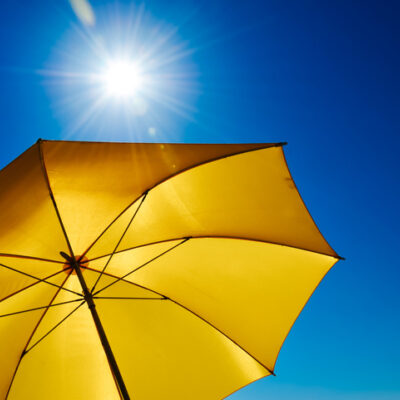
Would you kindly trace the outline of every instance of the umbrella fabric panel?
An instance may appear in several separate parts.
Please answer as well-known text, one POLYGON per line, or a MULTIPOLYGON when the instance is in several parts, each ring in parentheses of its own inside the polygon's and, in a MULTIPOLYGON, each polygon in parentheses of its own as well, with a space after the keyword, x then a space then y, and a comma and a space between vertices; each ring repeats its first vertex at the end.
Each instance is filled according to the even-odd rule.
POLYGON ((103 143, 42 141, 40 145, 43 149, 44 160, 52 189, 73 249, 76 254, 82 254, 108 224, 147 190, 168 177, 193 166, 217 158, 244 151, 271 146, 270 144, 222 144, 205 145, 138 143, 103 143))
MULTIPOLYGON (((334 256, 336 255, 319 231, 301 199, 288 171, 281 147, 274 147, 232 156, 194 168, 168 180, 150 191, 118 247, 120 250, 148 243, 191 236, 225 236, 246 238, 292 246, 334 256)), ((94 247, 88 253, 89 258, 104 255, 105 251, 110 252, 110 235, 103 239, 101 237, 94 247)), ((118 238, 117 234, 111 242, 116 243, 123 232, 122 227, 118 238)))
MULTIPOLYGON (((43 309, 14 315, 4 316, 4 315, 47 305, 51 303, 58 289, 42 282, 35 284, 28 289, 21 291, 13 296, 6 298, 0 302, 0 343, 0 398, 5 398, 21 356, 44 312, 43 309)), ((61 274, 48 280, 53 283, 61 285, 66 278, 66 274, 61 274)))
POLYGON ((50 196, 46 180, 41 163, 39 146, 35 145, 29 149, 0 172, 0 218, 1 222, 0 231, 0 254, 5 253, 62 260, 58 251, 69 251, 50 196))
MULTIPOLYGON (((320 281, 337 260, 333 257, 288 247, 245 240, 200 238, 189 240, 173 250, 143 267, 132 262, 135 258, 135 252, 144 252, 144 248, 119 253, 114 255, 107 269, 112 274, 123 275, 138 268, 136 272, 132 273, 125 278, 166 296, 191 310, 226 334, 272 371, 281 346, 298 315, 320 281)), ((107 294, 107 289, 97 295, 107 294)))
POLYGON ((188 311, 169 301, 157 300, 96 300, 97 309, 108 336, 126 385, 132 398, 138 400, 157 399, 196 400, 213 399, 218 400, 228 395, 235 389, 269 374, 268 371, 223 335, 188 311), (120 329, 113 329, 117 324, 120 329))
POLYGON ((0 301, 4 298, 18 291, 38 282, 38 279, 44 279, 54 274, 61 273, 63 264, 51 262, 47 262, 42 260, 28 259, 0 256, 0 301))
MULTIPOLYGON (((42 341, 23 357, 9 394, 8 400, 32 399, 51 400, 89 399, 98 400, 119 400, 120 396, 117 389, 90 312, 86 305, 83 305, 42 341)), ((73 309, 76 305, 53 307, 43 318, 43 326, 50 327, 58 323, 67 313, 66 308, 73 309)), ((60 292, 60 297, 55 300, 60 302, 63 297, 60 292)))

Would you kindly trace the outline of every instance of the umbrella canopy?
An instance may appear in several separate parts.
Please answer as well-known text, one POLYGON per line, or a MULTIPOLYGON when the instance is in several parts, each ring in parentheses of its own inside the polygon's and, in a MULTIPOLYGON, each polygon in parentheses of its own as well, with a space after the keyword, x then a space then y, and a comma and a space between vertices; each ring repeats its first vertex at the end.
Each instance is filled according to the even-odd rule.
POLYGON ((288 169, 281 144, 172 144, 39 141, 0 172, 0 398, 15 399, 174 399, 221 399, 248 383, 273 373, 278 353, 292 325, 318 284, 339 257, 322 236, 302 201, 288 169))

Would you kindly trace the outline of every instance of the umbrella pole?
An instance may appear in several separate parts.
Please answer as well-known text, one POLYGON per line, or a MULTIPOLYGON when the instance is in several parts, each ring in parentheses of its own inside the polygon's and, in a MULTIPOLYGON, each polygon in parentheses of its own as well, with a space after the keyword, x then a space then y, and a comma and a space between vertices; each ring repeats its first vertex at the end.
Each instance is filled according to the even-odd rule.
POLYGON ((72 265, 77 275, 83 290, 84 297, 87 303, 91 313, 97 330, 103 347, 105 352, 111 369, 118 386, 121 395, 124 400, 130 400, 130 398, 114 356, 103 327, 97 312, 92 293, 90 292, 88 288, 80 267, 77 261, 73 259, 69 259, 72 261, 72 265))

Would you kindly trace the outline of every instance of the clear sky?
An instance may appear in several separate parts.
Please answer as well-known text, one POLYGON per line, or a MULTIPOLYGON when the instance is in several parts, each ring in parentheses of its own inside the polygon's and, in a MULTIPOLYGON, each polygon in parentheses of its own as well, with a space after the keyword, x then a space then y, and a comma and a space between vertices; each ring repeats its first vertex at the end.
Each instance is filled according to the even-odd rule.
POLYGON ((75 13, 67 0, 1 0, 0 5, 0 92, 1 132, 0 165, 4 166, 39 138, 81 140, 205 142, 289 142, 285 149, 290 169, 308 207, 324 235, 337 252, 347 258, 334 267, 319 287, 297 321, 282 349, 276 368, 277 377, 269 377, 244 388, 229 398, 233 400, 247 399, 390 400, 400 399, 400 327, 399 204, 400 52, 400 3, 396 1, 315 1, 297 0, 231 1, 155 0, 141 3, 92 0, 92 10, 76 6, 85 2, 74 1, 75 13), (127 103, 120 99, 99 97, 98 82, 93 78, 103 66, 105 59, 127 51, 144 57, 151 87, 127 103))

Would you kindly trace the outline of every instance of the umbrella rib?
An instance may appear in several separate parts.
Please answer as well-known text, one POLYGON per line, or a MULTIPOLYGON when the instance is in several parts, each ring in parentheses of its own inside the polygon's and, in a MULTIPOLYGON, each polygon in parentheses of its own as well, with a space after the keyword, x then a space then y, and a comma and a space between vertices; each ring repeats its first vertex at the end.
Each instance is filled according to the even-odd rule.
MULTIPOLYGON (((124 278, 119 279, 121 277, 119 277, 108 272, 105 272, 104 275, 117 279, 121 281, 140 288, 158 295, 158 293, 157 293, 152 290, 142 286, 141 285, 128 280, 122 279, 124 278)), ((101 272, 91 267, 86 267, 83 269, 87 269, 96 272, 101 272)))
POLYGON ((289 168, 286 156, 284 151, 282 151, 282 155, 289 175, 293 185, 299 197, 301 202, 305 208, 306 212, 320 235, 328 246, 338 259, 343 260, 344 260, 344 258, 338 255, 334 249, 333 251, 333 249, 327 241, 321 232, 319 228, 307 207, 303 198, 300 193, 296 184, 294 180, 291 172, 289 168))
POLYGON ((64 262, 55 260, 38 257, 29 256, 17 254, 1 253, 0 252, 0 257, 15 258, 26 259, 38 261, 42 261, 60 264, 64 264, 64 262))
POLYGON ((42 144, 42 139, 39 139, 38 142, 39 155, 43 174, 48 188, 50 197, 52 201, 56 214, 58 219, 65 238, 70 254, 71 258, 74 255, 71 244, 70 242, 64 225, 52 190, 50 183, 48 174, 44 159, 42 144))
POLYGON ((138 201, 143 194, 147 193, 151 190, 165 182, 183 173, 198 167, 217 161, 227 158, 256 151, 268 149, 268 148, 281 147, 287 144, 287 142, 280 142, 278 143, 270 143, 260 144, 260 147, 255 148, 237 152, 226 155, 213 158, 196 164, 183 169, 176 173, 170 175, 163 179, 162 179, 144 191, 140 196, 136 198, 115 217, 104 230, 95 240, 84 252, 82 256, 86 255, 93 246, 100 238, 132 205, 138 201))
MULTIPOLYGON (((46 314, 48 310, 49 309, 45 309, 38 321, 31 334, 22 352, 19 360, 15 369, 9 385, 5 399, 6 400, 7 400, 13 383, 17 372, 21 362, 26 350, 38 327, 46 314)), ((51 300, 49 304, 49 306, 51 305, 57 296, 60 292, 61 289, 58 289, 51 300)), ((70 276, 72 272, 72 270, 71 270, 63 281, 62 286, 64 286, 70 276)))
MULTIPOLYGON (((79 293, 66 288, 61 287, 61 286, 48 281, 46 280, 64 271, 69 269, 68 267, 64 270, 59 271, 56 273, 44 278, 39 278, 35 276, 30 274, 14 268, 1 263, 0 262, 0 267, 2 267, 11 270, 15 272, 29 277, 38 281, 37 283, 43 282, 55 287, 60 288, 64 290, 72 293, 79 296, 84 297, 79 293)), ((27 288, 30 286, 26 287, 27 288)))
POLYGON ((179 246, 186 242, 191 238, 188 237, 186 238, 185 238, 180 242, 176 244, 170 248, 166 250, 149 260, 138 267, 137 267, 123 276, 117 278, 116 280, 105 286, 92 295, 96 295, 113 285, 120 281, 124 279, 133 273, 146 266, 157 259, 173 250, 179 246))
MULTIPOLYGON (((93 293, 98 283, 110 262, 113 256, 117 250, 126 233, 134 220, 140 209, 147 196, 148 192, 145 192, 139 205, 135 211, 128 224, 122 234, 122 235, 118 241, 113 251, 109 257, 99 276, 97 278, 90 292, 93 293)), ((83 257, 82 255, 81 258, 83 257)))
POLYGON ((4 317, 11 316, 23 313, 39 310, 44 309, 46 309, 57 306, 68 304, 73 302, 82 301, 82 299, 74 299, 76 300, 71 300, 63 302, 58 303, 54 303, 50 305, 37 307, 29 309, 18 311, 6 314, 4 314, 0 315, 0 318, 4 317))
POLYGON ((144 297, 106 297, 98 296, 100 297, 94 296, 93 299, 99 299, 112 300, 116 299, 114 300, 169 300, 165 297, 152 298, 144 297))
MULTIPOLYGON (((345 258, 337 255, 332 255, 305 248, 290 245, 276 242, 257 239, 252 238, 231 236, 217 235, 192 235, 194 236, 181 237, 162 240, 152 242, 139 245, 125 249, 119 250, 114 253, 117 254, 133 250, 140 248, 158 244, 170 242, 180 240, 187 238, 194 239, 222 239, 241 240, 261 243, 282 246, 295 249, 309 252, 317 254, 332 257, 341 260, 345 260, 345 258)), ((106 255, 95 257, 87 261, 90 262, 109 256, 109 254, 106 255)))
POLYGON ((23 356, 25 355, 35 347, 43 340, 52 332, 58 327, 74 313, 85 303, 84 299, 80 304, 76 307, 61 320, 55 325, 45 334, 39 339, 31 346, 27 349, 24 351, 23 356))

